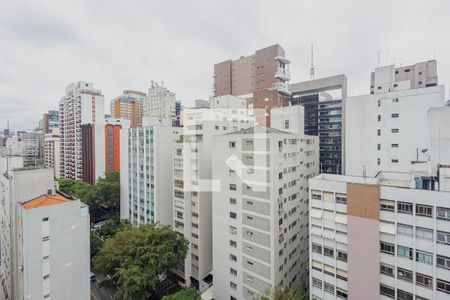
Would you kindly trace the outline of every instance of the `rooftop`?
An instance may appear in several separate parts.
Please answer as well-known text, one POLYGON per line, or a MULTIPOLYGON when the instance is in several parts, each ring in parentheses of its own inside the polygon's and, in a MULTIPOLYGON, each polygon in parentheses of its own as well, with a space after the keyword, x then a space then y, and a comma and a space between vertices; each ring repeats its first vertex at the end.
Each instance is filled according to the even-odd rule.
POLYGON ((27 209, 29 209, 46 206, 57 204, 65 203, 70 201, 73 200, 59 193, 57 193, 53 195, 49 195, 45 194, 35 198, 22 203, 22 206, 27 209))
POLYGON ((288 132, 282 131, 274 128, 270 128, 262 126, 256 126, 254 127, 253 127, 242 129, 241 130, 225 134, 227 135, 240 134, 251 134, 266 133, 285 134, 289 134, 288 132))

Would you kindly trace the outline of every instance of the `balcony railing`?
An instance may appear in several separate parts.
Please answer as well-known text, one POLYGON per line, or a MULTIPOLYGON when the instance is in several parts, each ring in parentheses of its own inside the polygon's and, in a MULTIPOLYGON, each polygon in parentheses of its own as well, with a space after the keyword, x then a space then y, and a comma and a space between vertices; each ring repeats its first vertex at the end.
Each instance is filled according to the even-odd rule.
POLYGON ((288 69, 279 67, 276 72, 275 75, 275 77, 280 78, 284 80, 290 80, 290 71, 288 69))
POLYGON ((277 89, 280 92, 289 95, 291 95, 291 93, 288 88, 287 84, 283 82, 276 82, 274 83, 273 84, 273 88, 277 89))

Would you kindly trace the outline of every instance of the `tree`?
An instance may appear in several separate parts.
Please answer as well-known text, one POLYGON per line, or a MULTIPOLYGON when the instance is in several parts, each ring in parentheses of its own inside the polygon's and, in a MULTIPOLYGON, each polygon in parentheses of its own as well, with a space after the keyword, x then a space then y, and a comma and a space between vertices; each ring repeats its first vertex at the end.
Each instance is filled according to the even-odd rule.
POLYGON ((298 292, 292 289, 282 289, 282 288, 278 286, 272 291, 261 297, 260 300, 267 300, 271 299, 276 300, 305 300, 309 299, 309 295, 301 292, 298 292))
POLYGON ((157 288, 160 281, 161 275, 165 275, 171 269, 181 265, 184 261, 188 247, 188 241, 171 230, 169 226, 164 226, 157 224, 142 225, 139 227, 134 227, 130 224, 126 224, 112 237, 106 241, 103 247, 93 260, 94 270, 110 275, 118 290, 115 296, 120 299, 129 300, 147 300, 157 288))
POLYGON ((201 300, 201 297, 195 289, 190 288, 188 289, 184 289, 174 294, 166 296, 165 296, 160 300, 201 300))
POLYGON ((101 227, 99 234, 105 239, 107 239, 114 236, 118 231, 128 224, 129 224, 129 220, 120 220, 117 218, 113 218, 106 220, 104 224, 101 227))
POLYGON ((93 233, 91 231, 90 236, 90 255, 91 259, 100 252, 100 248, 101 249, 103 245, 103 241, 97 236, 93 233))

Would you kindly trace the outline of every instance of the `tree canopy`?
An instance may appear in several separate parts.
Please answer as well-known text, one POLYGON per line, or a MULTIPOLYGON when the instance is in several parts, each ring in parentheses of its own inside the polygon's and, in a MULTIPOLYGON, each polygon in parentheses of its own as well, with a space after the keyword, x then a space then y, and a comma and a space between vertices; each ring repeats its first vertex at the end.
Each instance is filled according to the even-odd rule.
POLYGON ((116 297, 125 300, 147 300, 157 288, 160 281, 161 276, 166 274, 171 269, 181 265, 184 261, 188 247, 188 241, 171 230, 169 226, 164 226, 157 224, 142 225, 139 227, 134 227, 129 224, 125 224, 115 235, 107 240, 98 254, 94 257, 93 262, 94 270, 110 275, 117 287, 116 297))
POLYGON ((299 291, 295 291, 294 289, 282 289, 281 287, 277 287, 272 291, 261 297, 260 300, 268 300, 272 298, 274 300, 308 300, 309 298, 309 291, 304 281, 303 280, 303 275, 302 277, 301 286, 299 291))
POLYGON ((191 288, 187 289, 184 289, 174 294, 166 296, 165 296, 160 300, 201 300, 201 297, 195 289, 191 288))

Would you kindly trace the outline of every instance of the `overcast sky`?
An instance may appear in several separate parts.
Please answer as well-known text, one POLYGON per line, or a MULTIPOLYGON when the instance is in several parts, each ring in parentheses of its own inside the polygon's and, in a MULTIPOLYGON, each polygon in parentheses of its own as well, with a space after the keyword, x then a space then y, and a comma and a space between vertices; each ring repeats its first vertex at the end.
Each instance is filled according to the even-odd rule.
POLYGON ((348 79, 349 95, 369 93, 370 73, 378 63, 377 54, 380 50, 381 65, 395 62, 402 65, 437 58, 439 83, 448 85, 450 81, 450 0, 417 1, 367 0, 341 1, 295 0, 291 1, 271 0, 225 0, 95 1, 40 1, 0 0, 0 128, 4 127, 8 118, 13 129, 33 129, 46 110, 55 109, 69 82, 81 80, 93 82, 105 95, 105 113, 109 113, 109 101, 124 89, 147 91, 151 80, 162 81, 187 105, 199 98, 207 99, 211 94, 213 67, 214 63, 252 53, 257 49, 278 43, 285 49, 286 55, 291 61, 291 83, 308 79, 310 63, 310 44, 314 42, 314 59, 316 78, 344 73, 348 79))

